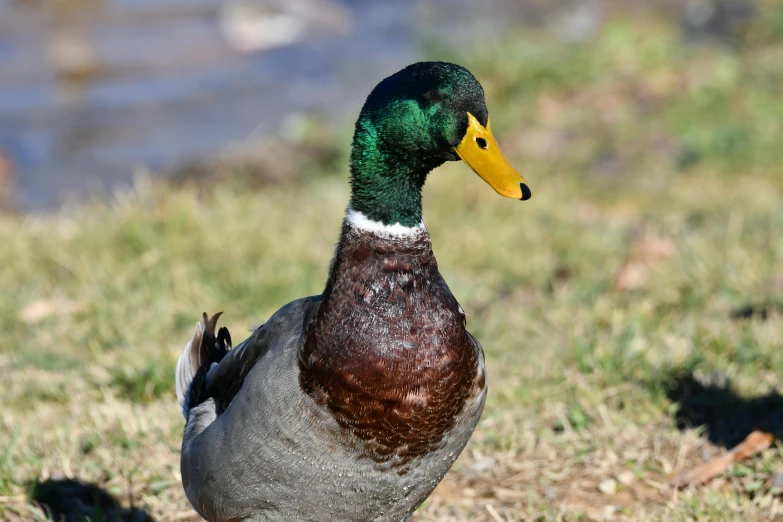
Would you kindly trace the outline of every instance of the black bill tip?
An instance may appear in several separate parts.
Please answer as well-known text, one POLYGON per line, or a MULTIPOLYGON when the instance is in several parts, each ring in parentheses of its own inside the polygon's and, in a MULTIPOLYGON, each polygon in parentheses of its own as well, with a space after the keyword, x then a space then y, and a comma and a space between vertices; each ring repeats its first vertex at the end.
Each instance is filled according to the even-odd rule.
POLYGON ((526 183, 520 183, 520 188, 522 193, 522 197, 520 199, 524 201, 528 200, 532 197, 532 193, 530 189, 526 183))

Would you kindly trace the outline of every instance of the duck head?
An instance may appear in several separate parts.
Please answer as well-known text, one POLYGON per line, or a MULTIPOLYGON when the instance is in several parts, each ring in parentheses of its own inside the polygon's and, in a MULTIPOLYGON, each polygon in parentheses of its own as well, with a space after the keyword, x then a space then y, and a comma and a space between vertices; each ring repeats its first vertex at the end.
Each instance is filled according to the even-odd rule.
POLYGON ((368 218, 388 225, 399 224, 410 227, 421 223, 421 190, 429 172, 447 161, 463 160, 501 196, 527 201, 532 195, 526 181, 503 155, 492 133, 483 88, 468 70, 455 64, 440 62, 420 62, 407 67, 380 82, 369 95, 356 122, 351 158, 351 208, 362 213, 368 218))

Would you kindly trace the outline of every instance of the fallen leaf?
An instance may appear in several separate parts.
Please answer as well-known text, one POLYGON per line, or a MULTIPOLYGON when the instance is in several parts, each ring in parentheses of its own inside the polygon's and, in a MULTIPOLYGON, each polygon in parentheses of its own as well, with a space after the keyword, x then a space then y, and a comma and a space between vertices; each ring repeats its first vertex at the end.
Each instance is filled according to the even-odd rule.
POLYGON ((39 299, 30 303, 21 309, 18 314, 18 318, 23 322, 29 324, 34 324, 54 315, 68 315, 82 311, 86 308, 84 304, 75 302, 61 297, 46 299, 39 299))
POLYGON ((669 257, 675 253, 676 249, 675 243, 671 238, 664 236, 646 236, 640 240, 635 242, 631 247, 631 257, 648 263, 656 262, 669 257))
POLYGON ((635 261, 627 261, 621 268, 617 275, 615 282, 615 288, 623 291, 637 290, 645 287, 649 281, 650 275, 650 266, 646 263, 635 261))
POLYGON ((691 484, 702 484, 721 474, 731 467, 733 463, 746 459, 769 448, 774 438, 772 434, 755 430, 742 442, 727 452, 701 465, 677 475, 670 480, 670 485, 677 488, 681 488, 691 484))
POLYGON ((684 472, 673 478, 670 482, 673 487, 681 488, 691 484, 699 484, 704 483, 721 474, 730 467, 734 461, 733 454, 726 453, 692 469, 684 472))
POLYGON ((731 450, 734 454, 734 460, 735 462, 746 459, 756 454, 760 453, 769 448, 775 438, 772 434, 759 431, 754 431, 741 443, 731 450))
POLYGON ((638 290, 647 286, 651 278, 652 267, 664 259, 673 255, 676 251, 676 246, 673 240, 669 237, 657 235, 649 235, 642 232, 631 244, 626 258, 615 279, 615 289, 626 291, 638 290))

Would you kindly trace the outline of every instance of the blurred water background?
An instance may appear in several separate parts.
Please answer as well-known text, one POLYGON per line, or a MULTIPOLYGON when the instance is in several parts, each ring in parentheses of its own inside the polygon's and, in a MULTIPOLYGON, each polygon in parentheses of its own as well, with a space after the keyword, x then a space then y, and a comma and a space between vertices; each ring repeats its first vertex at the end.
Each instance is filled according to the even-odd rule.
POLYGON ((35 210, 51 208, 68 199, 89 193, 105 192, 131 182, 139 168, 161 175, 189 175, 203 161, 247 143, 251 149, 264 137, 296 132, 309 117, 325 122, 322 132, 353 118, 365 94, 378 80, 408 63, 438 55, 437 49, 448 48, 455 55, 499 42, 507 31, 536 30, 573 45, 586 45, 605 19, 620 12, 630 17, 662 16, 682 30, 683 42, 708 38, 728 46, 737 27, 756 13, 752 0, 657 0, 651 1, 547 0, 127 0, 0 0, 0 184, 12 186, 15 207, 35 210))

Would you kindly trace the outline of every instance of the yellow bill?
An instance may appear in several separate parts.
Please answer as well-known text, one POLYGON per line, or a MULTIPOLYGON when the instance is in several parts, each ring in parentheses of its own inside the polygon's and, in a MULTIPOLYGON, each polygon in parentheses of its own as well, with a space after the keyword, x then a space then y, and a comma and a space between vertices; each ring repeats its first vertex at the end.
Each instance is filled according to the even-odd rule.
POLYGON ((531 199, 532 193, 526 181, 518 171, 514 168, 501 151, 491 131, 491 125, 488 119, 486 129, 472 114, 468 112, 468 130, 462 141, 455 148, 457 155, 464 161, 499 194, 506 197, 523 200, 531 199))

